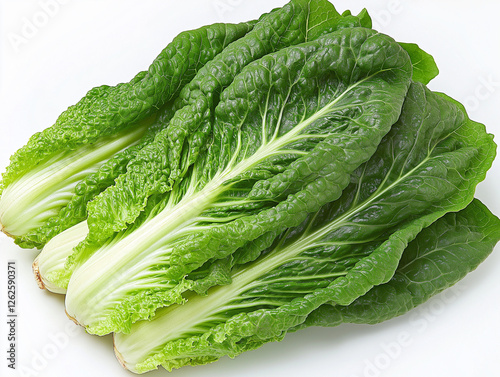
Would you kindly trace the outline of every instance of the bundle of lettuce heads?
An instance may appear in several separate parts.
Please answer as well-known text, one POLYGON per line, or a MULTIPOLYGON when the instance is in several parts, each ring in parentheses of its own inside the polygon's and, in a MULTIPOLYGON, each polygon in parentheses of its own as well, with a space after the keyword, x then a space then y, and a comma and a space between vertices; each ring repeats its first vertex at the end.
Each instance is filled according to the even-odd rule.
POLYGON ((127 369, 140 373, 162 366, 169 369, 212 362, 226 355, 232 357, 307 326, 335 326, 345 322, 373 324, 401 315, 462 279, 488 256, 500 237, 500 221, 473 195, 477 184, 483 180, 495 157, 496 146, 484 126, 469 119, 463 106, 445 94, 432 92, 425 85, 439 73, 433 58, 415 44, 401 43, 372 29, 368 12, 339 14, 327 0, 294 0, 256 20, 239 24, 216 24, 181 33, 164 49, 147 70, 139 73, 128 83, 94 88, 79 102, 61 114, 53 126, 33 135, 26 145, 13 155, 1 182, 0 227, 22 247, 43 249, 32 265, 40 287, 65 295, 67 316, 93 334, 114 334, 116 356, 127 369))

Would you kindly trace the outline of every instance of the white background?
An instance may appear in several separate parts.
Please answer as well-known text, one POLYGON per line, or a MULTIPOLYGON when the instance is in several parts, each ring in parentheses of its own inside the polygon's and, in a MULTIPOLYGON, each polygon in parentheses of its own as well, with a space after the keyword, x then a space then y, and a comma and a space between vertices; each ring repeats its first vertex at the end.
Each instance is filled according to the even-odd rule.
MULTIPOLYGON (((45 10, 43 6, 51 0, 34 1, 0 0, 0 170, 7 166, 9 156, 25 143, 31 134, 51 125, 62 111, 79 100, 90 88, 103 84, 113 85, 131 79, 137 72, 146 68, 163 48, 180 31, 215 22, 235 22, 255 18, 274 7, 283 5, 285 0, 224 0, 144 1, 118 0, 82 1, 60 0, 61 5, 45 10), (32 22, 36 29, 25 27, 32 22)), ((283 342, 268 345, 232 360, 225 358, 211 365, 174 371, 173 376, 347 376, 427 377, 442 376, 498 376, 498 357, 500 353, 500 301, 497 293, 500 282, 500 252, 499 247, 488 260, 447 294, 438 296, 412 313, 376 326, 346 325, 330 329, 315 328, 288 335, 283 342)), ((386 0, 337 0, 335 4, 340 12, 348 8, 356 12, 367 6, 374 19, 376 28, 401 41, 416 42, 436 58, 442 74, 429 85, 434 90, 443 91, 466 104, 472 118, 486 124, 489 132, 500 136, 500 40, 499 3, 495 0, 458 1, 386 0)), ((36 252, 18 249, 7 237, 0 235, 0 376, 132 376, 115 361, 111 337, 100 338, 86 334, 65 317, 62 297, 38 290, 32 275, 31 264, 36 252), (16 260, 18 267, 18 367, 25 371, 10 372, 6 366, 6 260, 16 260)), ((477 190, 477 195, 499 216, 500 158, 477 190)), ((167 375, 165 370, 148 374, 152 376, 167 375)))

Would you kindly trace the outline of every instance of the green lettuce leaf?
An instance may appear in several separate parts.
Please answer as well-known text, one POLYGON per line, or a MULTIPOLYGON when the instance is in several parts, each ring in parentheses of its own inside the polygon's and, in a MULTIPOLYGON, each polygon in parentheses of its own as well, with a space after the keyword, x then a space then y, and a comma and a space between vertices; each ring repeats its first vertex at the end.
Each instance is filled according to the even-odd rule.
MULTIPOLYGON (((439 74, 439 70, 433 57, 428 53, 423 50, 415 43, 402 43, 398 43, 404 48, 410 57, 413 67, 413 71, 412 80, 415 82, 419 82, 426 85, 439 74)), ((364 9, 356 16, 359 26, 368 28, 372 28, 372 20, 366 9, 364 9)), ((351 15, 351 11, 346 11, 341 15, 347 19, 351 15)))
MULTIPOLYGON (((278 49, 283 45, 295 44, 303 41, 306 35, 319 35, 321 30, 325 32, 338 29, 357 27, 363 23, 358 17, 352 16, 341 17, 327 0, 304 1, 295 0, 283 8, 262 16, 255 29, 224 52, 197 74, 189 86, 185 88, 173 109, 189 105, 197 110, 205 105, 204 98, 213 99, 210 109, 212 113, 218 103, 219 93, 231 83, 235 75, 247 64, 270 51, 278 49), (295 21, 278 28, 272 26, 284 20, 295 21), (208 79, 203 77, 208 74, 208 79)), ((94 246, 117 231, 125 228, 127 222, 133 222, 145 206, 149 197, 157 191, 161 193, 167 189, 164 183, 169 173, 167 157, 168 143, 167 132, 163 131, 156 139, 126 165, 128 172, 116 180, 116 185, 108 188, 89 205, 90 216, 89 223, 92 231, 85 244, 80 246, 76 254, 85 249, 85 254, 91 254, 90 247, 83 247, 88 244, 94 246)), ((60 261, 49 255, 43 255, 38 262, 53 264, 44 266, 33 266, 43 275, 43 271, 51 271, 50 276, 42 276, 36 278, 47 282, 46 287, 56 287, 59 292, 64 292, 73 269, 73 260, 75 256, 70 257, 65 269, 60 267, 66 260, 60 261)), ((77 206, 68 205, 68 211, 61 211, 62 219, 54 219, 48 228, 29 236, 33 239, 46 238, 59 230, 58 223, 73 225, 84 219, 72 208, 80 209, 80 215, 85 211, 77 204, 85 201, 86 197, 76 197, 77 206)), ((65 259, 72 254, 72 249, 63 250, 66 236, 62 235, 60 240, 55 240, 50 247, 42 250, 42 254, 48 254, 57 249, 57 256, 65 259)), ((87 237, 89 227, 78 227, 82 241, 87 237)), ((164 119, 162 123, 168 123, 174 114, 169 113, 169 117, 164 119)), ((76 232, 71 232, 74 240, 76 232)), ((94 182, 91 177, 92 186, 94 182)))
MULTIPOLYGON (((163 174, 159 169, 165 168, 165 156, 167 148, 163 137, 168 134, 164 131, 164 136, 159 135, 156 140, 126 166, 128 173, 117 181, 116 187, 110 187, 89 206, 91 228, 99 230, 92 232, 86 243, 96 243, 125 226, 125 222, 132 222, 143 209, 143 205, 169 173, 168 168, 163 174)), ((306 27, 305 32, 308 36, 319 36, 323 32, 363 26, 371 26, 371 21, 365 10, 355 17, 346 11, 341 18, 331 4, 324 1, 315 1, 308 4, 299 1, 290 3, 288 8, 273 11, 279 16, 291 10, 297 10, 301 14, 307 15, 306 23, 313 31, 306 27), (316 21, 308 21, 311 17, 316 21)), ((250 60, 258 56, 255 52, 250 56, 244 56, 238 67, 234 63, 234 50, 244 50, 256 45, 262 34, 254 32, 238 42, 231 53, 223 53, 218 59, 219 63, 211 62, 205 70, 199 73, 189 86, 203 92, 205 97, 216 97, 216 92, 226 87, 229 83, 231 76, 222 71, 224 61, 230 63, 233 70, 241 69, 250 60), (207 81, 202 78, 205 73, 209 71, 211 79, 207 81)), ((59 292, 64 292, 70 275, 72 271, 71 267, 62 268, 66 258, 72 254, 73 243, 67 243, 67 250, 63 249, 67 235, 61 235, 59 240, 54 240, 49 247, 42 249, 42 255, 34 266, 34 271, 37 271, 37 280, 46 282, 45 286, 50 289, 55 288, 59 292), (61 261, 49 254, 57 250, 57 257, 65 259, 61 261), (65 278, 61 280, 59 270, 64 270, 65 278), (44 276, 44 271, 51 271, 50 276, 44 276)), ((77 196, 60 213, 59 217, 49 220, 47 225, 29 234, 26 238, 40 242, 51 238, 69 225, 74 225, 86 218, 86 208, 81 208, 88 200, 89 194, 85 189, 91 188, 90 193, 94 193, 93 188, 97 186, 93 176, 89 176, 90 185, 82 184, 77 187, 83 194, 77 196)), ((276 19, 273 15, 262 17, 256 30, 269 28, 276 19)), ((296 31, 293 23, 291 26, 277 31, 283 40, 290 39, 296 31)), ((188 91, 183 101, 178 101, 177 108, 190 101, 196 103, 195 91, 188 91)), ((88 227, 77 227, 81 233, 78 237, 84 240, 88 233, 88 227)), ((169 113, 168 120, 165 116, 161 124, 167 123, 174 116, 169 113)), ((212 104, 213 109, 218 102, 217 97, 212 104)), ((76 233, 72 231, 72 239, 76 239, 76 233)), ((103 189, 108 184, 104 179, 103 189)), ((299 34, 297 41, 304 37, 299 34)), ((84 251, 89 255, 89 247, 84 251)), ((115 166, 114 158, 110 163, 115 166)), ((104 166, 103 170, 107 171, 108 166, 104 166)), ((102 170, 97 175, 102 176, 102 170)), ((164 192, 165 188, 158 190, 164 192)))
MULTIPOLYGON (((263 16, 252 31, 228 48, 202 69, 195 78, 181 93, 176 105, 179 110, 173 118, 168 128, 159 134, 155 141, 141 152, 137 158, 130 163, 127 173, 118 179, 116 186, 109 188, 89 206, 89 226, 92 239, 96 242, 103 241, 133 222, 144 209, 150 196, 171 190, 174 182, 179 176, 184 176, 208 143, 213 125, 213 113, 218 101, 220 92, 231 83, 235 75, 251 62, 264 55, 288 46, 315 39, 325 34, 345 28, 362 27, 371 28, 371 19, 367 11, 363 10, 358 16, 352 16, 347 10, 341 17, 331 3, 325 0, 294 0, 283 7, 263 16)), ((415 80, 425 79, 425 85, 433 76, 433 72, 425 77, 423 68, 434 69, 429 61, 432 57, 414 45, 402 44, 413 62, 417 64, 426 56, 427 67, 417 68, 421 74, 413 74, 415 80)))
POLYGON ((500 220, 489 211, 479 200, 475 199, 467 208, 457 213, 448 214, 429 227, 423 230, 408 246, 402 256, 395 274, 389 282, 375 287, 366 294, 347 306, 323 305, 311 313, 303 324, 289 331, 311 326, 334 326, 344 323, 376 324, 404 314, 439 293, 457 283, 486 259, 500 239, 500 220))
POLYGON ((216 24, 181 33, 164 49, 147 70, 139 73, 129 82, 112 87, 104 85, 90 90, 84 98, 61 114, 54 126, 32 136, 28 143, 11 157, 11 163, 3 176, 3 188, 34 166, 59 151, 75 149, 79 146, 94 142, 100 137, 111 135, 153 114, 168 101, 172 99, 184 85, 188 83, 193 74, 232 42, 246 34, 252 27, 253 23, 242 23, 237 25, 227 24, 216 24))
POLYGON ((410 57, 412 62, 413 68, 413 75, 412 79, 416 82, 420 82, 426 85, 439 74, 439 70, 433 57, 429 54, 420 48, 417 44, 411 43, 400 43, 401 46, 406 50, 410 57))

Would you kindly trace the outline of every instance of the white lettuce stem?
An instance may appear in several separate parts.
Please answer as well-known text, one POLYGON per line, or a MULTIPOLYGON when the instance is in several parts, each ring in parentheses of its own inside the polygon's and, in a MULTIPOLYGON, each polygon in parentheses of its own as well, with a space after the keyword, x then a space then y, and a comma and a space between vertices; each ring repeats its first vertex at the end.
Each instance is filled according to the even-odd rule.
POLYGON ((61 208, 67 204, 73 196, 76 185, 87 176, 95 172, 107 161, 117 153, 137 143, 144 134, 151 122, 149 119, 119 134, 103 138, 91 145, 85 145, 75 150, 60 152, 38 165, 5 188, 0 198, 0 226, 4 232, 14 237, 22 236, 44 224, 49 218, 57 214, 61 208))
POLYGON ((86 220, 80 223, 66 230, 53 238, 47 243, 33 263, 33 271, 38 284, 41 289, 46 289, 54 293, 62 294, 66 294, 66 288, 59 286, 54 278, 54 276, 60 273, 64 268, 67 257, 72 254, 74 248, 85 239, 89 231, 86 220))

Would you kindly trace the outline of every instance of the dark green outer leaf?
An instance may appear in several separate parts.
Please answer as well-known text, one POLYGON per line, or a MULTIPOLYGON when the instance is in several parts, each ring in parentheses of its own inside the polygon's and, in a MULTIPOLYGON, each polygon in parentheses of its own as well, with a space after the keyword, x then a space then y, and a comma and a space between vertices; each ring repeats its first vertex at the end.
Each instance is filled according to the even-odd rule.
POLYGON ((360 323, 375 324, 403 314, 425 302, 433 296, 454 285, 485 260, 500 239, 500 220, 495 216, 478 200, 474 200, 467 208, 457 213, 448 214, 424 230, 407 247, 399 263, 396 273, 389 282, 372 288, 368 293, 347 306, 323 305, 311 313, 303 324, 289 331, 312 326, 334 326, 344 323, 360 323))
MULTIPOLYGON (((443 101, 440 94, 432 94, 415 83, 410 90, 403 111, 402 117, 382 143, 373 158, 354 174, 352 185, 346 189, 342 198, 336 202, 326 206, 316 215, 314 220, 308 227, 312 230, 333 219, 351 214, 342 221, 348 225, 331 230, 322 240, 348 243, 376 239, 385 230, 397 225, 399 231, 403 231, 407 225, 411 231, 414 223, 433 221, 449 210, 458 210, 472 200, 475 185, 483 179, 495 155, 495 145, 485 131, 483 126, 468 120, 459 129, 455 128, 464 122, 463 113, 454 105, 457 103, 447 98, 443 101), (408 129, 407 125, 420 121, 423 125, 418 128, 408 129)), ((234 264, 254 259, 257 252, 250 247, 250 251, 243 249, 234 255, 234 264)))
POLYGON ((408 53, 411 59, 413 67, 413 75, 412 79, 416 82, 420 82, 426 85, 439 74, 439 70, 437 66, 433 57, 429 54, 421 49, 417 44, 411 43, 399 43, 408 53))
MULTIPOLYGON (((409 55, 413 66, 413 73, 412 80, 415 82, 419 82, 426 85, 439 74, 439 70, 433 57, 422 49, 417 44, 411 43, 406 43, 398 42, 406 51, 409 55)), ((356 17, 361 27, 372 28, 372 20, 366 9, 363 9, 356 17)), ((342 16, 347 19, 350 14, 350 11, 345 11, 342 16)))

